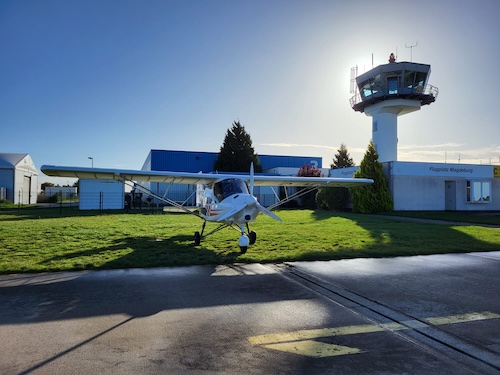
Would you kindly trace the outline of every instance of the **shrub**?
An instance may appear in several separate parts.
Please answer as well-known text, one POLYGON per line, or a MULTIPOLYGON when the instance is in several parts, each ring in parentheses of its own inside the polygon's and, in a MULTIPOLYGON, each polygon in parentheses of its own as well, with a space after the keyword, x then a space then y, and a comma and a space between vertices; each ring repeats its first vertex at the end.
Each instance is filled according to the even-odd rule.
POLYGON ((366 153, 360 165, 360 169, 353 175, 358 178, 369 178, 374 180, 374 184, 351 188, 353 212, 366 213, 388 212, 393 210, 393 201, 388 188, 388 184, 382 170, 382 163, 378 162, 378 154, 374 146, 373 142, 370 142, 366 153))
POLYGON ((342 211, 347 210, 350 198, 350 194, 348 189, 344 187, 328 187, 324 188, 320 188, 316 195, 316 204, 319 209, 327 210, 342 211))

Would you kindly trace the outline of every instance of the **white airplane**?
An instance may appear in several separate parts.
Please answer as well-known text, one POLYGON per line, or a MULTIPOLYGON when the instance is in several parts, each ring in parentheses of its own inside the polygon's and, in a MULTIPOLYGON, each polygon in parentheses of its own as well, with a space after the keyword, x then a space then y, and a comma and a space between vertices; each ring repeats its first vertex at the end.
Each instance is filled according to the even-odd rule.
MULTIPOLYGON (((259 213, 263 213, 280 222, 280 218, 270 210, 307 193, 319 187, 351 187, 373 183, 372 179, 347 178, 303 177, 255 175, 252 163, 249 174, 196 173, 184 172, 160 171, 126 170, 43 165, 40 171, 50 176, 86 179, 115 180, 130 184, 136 181, 198 185, 197 192, 197 207, 193 210, 167 198, 162 197, 150 191, 146 192, 154 197, 189 213, 194 214, 204 220, 201 232, 195 232, 194 237, 195 245, 199 245, 202 239, 226 227, 236 227, 241 233, 238 244, 242 253, 246 253, 249 245, 256 243, 256 231, 250 231, 249 223, 254 221, 259 213), (300 187, 304 188, 269 207, 263 207, 253 194, 253 186, 286 187, 300 187), (203 233, 207 222, 216 222, 222 224, 207 234, 203 233)), ((145 191, 148 189, 140 188, 145 191)))

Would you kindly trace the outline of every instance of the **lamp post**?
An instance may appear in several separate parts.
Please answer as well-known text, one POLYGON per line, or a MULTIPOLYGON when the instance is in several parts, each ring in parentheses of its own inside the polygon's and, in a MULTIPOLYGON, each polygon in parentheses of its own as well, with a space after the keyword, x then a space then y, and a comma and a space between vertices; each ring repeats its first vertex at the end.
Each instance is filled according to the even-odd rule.
POLYGON ((94 158, 93 157, 89 157, 87 158, 91 160, 91 166, 93 169, 93 162, 94 158))

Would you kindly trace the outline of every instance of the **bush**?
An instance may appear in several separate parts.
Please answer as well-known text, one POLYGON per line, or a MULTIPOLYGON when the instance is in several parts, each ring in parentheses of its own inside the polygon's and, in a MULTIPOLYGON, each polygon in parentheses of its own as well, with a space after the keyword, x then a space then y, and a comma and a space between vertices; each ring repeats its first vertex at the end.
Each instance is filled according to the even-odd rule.
POLYGON ((353 208, 353 212, 364 213, 370 213, 387 212, 393 210, 393 201, 388 188, 388 184, 382 170, 382 163, 378 162, 378 155, 372 142, 371 141, 360 165, 360 169, 355 173, 355 177, 362 178, 369 178, 374 180, 373 184, 351 188, 353 208))
POLYGON ((350 198, 350 194, 348 189, 344 187, 329 187, 319 189, 316 196, 316 203, 318 208, 324 210, 338 211, 342 211, 347 210, 349 204, 350 198))
POLYGON ((0 199, 0 207, 5 208, 13 207, 15 206, 12 202, 8 200, 0 199))

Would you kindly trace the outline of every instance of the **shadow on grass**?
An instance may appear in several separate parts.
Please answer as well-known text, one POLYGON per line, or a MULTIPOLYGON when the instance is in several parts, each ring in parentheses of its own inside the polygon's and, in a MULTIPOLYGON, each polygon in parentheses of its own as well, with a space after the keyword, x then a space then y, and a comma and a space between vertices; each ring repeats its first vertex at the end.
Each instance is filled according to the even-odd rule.
POLYGON ((207 249, 202 246, 194 246, 192 236, 182 235, 178 235, 160 239, 146 236, 136 237, 127 237, 113 240, 111 245, 104 247, 73 252, 45 259, 42 263, 49 266, 53 263, 68 269, 78 270, 87 269, 106 269, 139 268, 202 265, 225 264, 235 262, 241 254, 237 252, 217 252, 207 249))
MULTIPOLYGON (((453 223, 447 224, 421 223, 395 220, 376 216, 341 212, 314 211, 313 216, 319 220, 323 220, 334 217, 348 219, 369 233, 368 240, 361 240, 366 244, 358 249, 343 245, 329 251, 308 251, 300 255, 300 260, 331 260, 364 257, 387 257, 469 252, 488 251, 500 251, 500 244, 493 239, 489 241, 485 240, 478 235, 470 235, 454 227, 453 223)), ((484 228, 477 228, 478 232, 484 228)), ((496 235, 493 233, 491 238, 496 235)))
MULTIPOLYGON (((135 215, 141 215, 164 214, 163 210, 146 208, 126 210, 80 210, 79 207, 66 207, 60 208, 55 206, 50 208, 42 207, 43 208, 29 207, 19 209, 0 209, 0 222, 5 221, 12 221, 31 220, 51 218, 80 217, 88 217, 112 215, 124 214, 135 215)), ((181 215, 186 214, 183 212, 169 212, 168 215, 181 215)))

